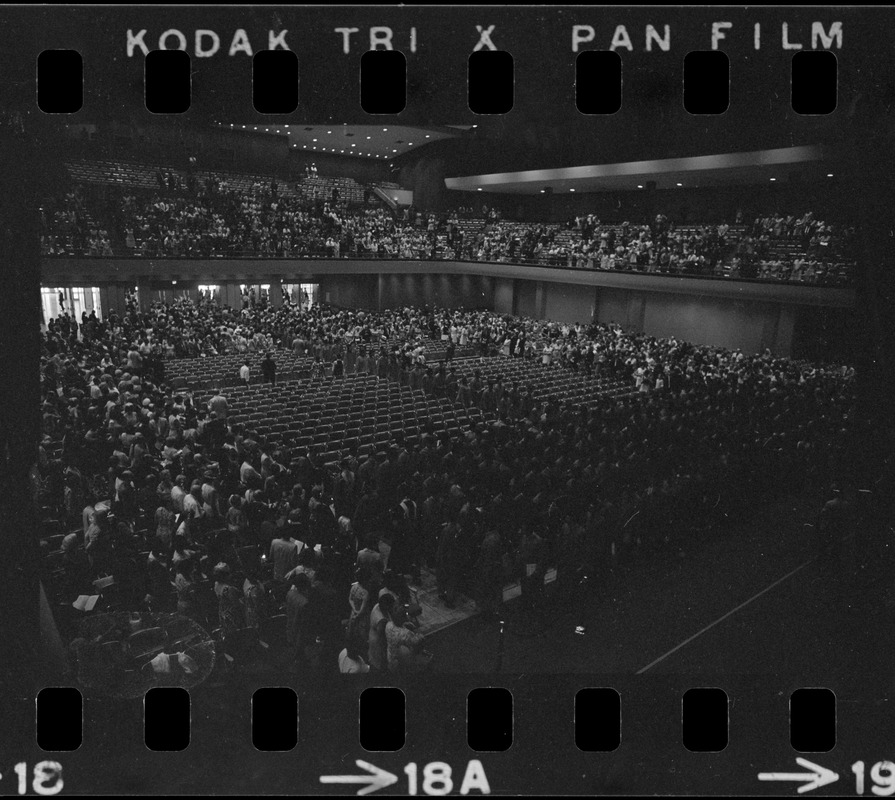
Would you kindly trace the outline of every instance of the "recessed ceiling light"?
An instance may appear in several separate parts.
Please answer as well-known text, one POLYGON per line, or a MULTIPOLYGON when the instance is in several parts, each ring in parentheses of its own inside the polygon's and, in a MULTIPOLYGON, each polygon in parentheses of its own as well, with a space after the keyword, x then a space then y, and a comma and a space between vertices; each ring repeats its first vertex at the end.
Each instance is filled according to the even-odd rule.
POLYGON ((353 143, 349 146, 353 147, 356 147, 356 143, 353 143))
POLYGON ((330 130, 326 132, 329 134, 332 134, 332 131, 330 130))
POLYGON ((641 189, 644 187, 641 185, 637 185, 638 190, 639 189, 641 189))
POLYGON ((307 145, 303 145, 303 149, 306 149, 307 147, 307 145))
POLYGON ((254 128, 254 130, 258 130, 257 126, 254 126, 253 130, 254 128))
POLYGON ((346 151, 342 150, 339 152, 343 153, 346 151))
POLYGON ((382 132, 386 132, 389 130, 386 128, 381 129, 384 131, 382 132))
POLYGON ((395 153, 397 152, 397 149, 393 149, 392 152, 395 153))
POLYGON ((412 143, 408 143, 408 146, 412 146, 414 144, 412 143))
POLYGON ((369 140, 373 137, 370 136, 367 136, 366 139, 369 140))
POLYGON ((482 191, 482 189, 483 188, 479 187, 478 186, 477 191, 482 191))
POLYGON ((574 192, 577 191, 573 188, 570 188, 569 190, 570 192, 574 192))
POLYGON ((772 181, 776 181, 776 178, 772 177, 768 180, 772 181))
POLYGON ((829 173, 828 172, 827 177, 832 177, 834 176, 833 173, 829 173))
POLYGON ((430 138, 430 135, 425 135, 425 138, 428 138, 426 139, 430 138))
POLYGON ((542 189, 541 188, 540 193, 545 193, 545 191, 546 190, 542 189))
POLYGON ((317 138, 313 138, 312 140, 313 142, 317 142, 318 140, 317 138))
POLYGON ((680 187, 684 184, 680 183, 675 184, 679 187, 680 187))
POLYGON ((472 128, 476 128, 479 126, 477 125, 472 125, 472 128))
POLYGON ((246 127, 246 125, 243 125, 242 128, 245 129, 246 127))

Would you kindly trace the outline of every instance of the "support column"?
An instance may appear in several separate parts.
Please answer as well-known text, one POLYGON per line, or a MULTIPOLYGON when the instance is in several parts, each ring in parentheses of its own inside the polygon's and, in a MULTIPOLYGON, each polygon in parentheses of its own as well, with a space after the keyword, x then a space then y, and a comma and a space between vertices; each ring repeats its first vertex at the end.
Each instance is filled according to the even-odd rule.
POLYGON ((147 313, 150 309, 152 298, 152 291, 149 279, 141 278, 137 282, 138 308, 143 313, 147 313))
POLYGON ((221 285, 221 302, 222 306, 229 306, 237 311, 241 309, 241 296, 238 282, 228 282, 221 285))
POLYGON ((539 319, 544 319, 546 314, 546 294, 543 282, 541 281, 537 281, 535 287, 535 317, 539 319))
POLYGON ((279 278, 272 278, 270 285, 270 300, 272 307, 279 308, 283 306, 282 283, 279 278))
POLYGON ((126 290, 125 285, 113 283, 114 284, 106 284, 100 287, 100 295, 101 311, 103 319, 107 319, 109 314, 114 310, 118 316, 122 317, 126 312, 126 307, 125 294, 126 290))

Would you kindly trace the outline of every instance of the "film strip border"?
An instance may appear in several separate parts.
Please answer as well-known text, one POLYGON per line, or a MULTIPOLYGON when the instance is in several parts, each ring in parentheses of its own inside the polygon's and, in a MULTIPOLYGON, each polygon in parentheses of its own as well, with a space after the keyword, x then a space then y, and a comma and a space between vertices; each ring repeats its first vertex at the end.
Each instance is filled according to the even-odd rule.
POLYGON ((885 10, 836 8, 657 8, 419 7, 370 7, 239 8, 167 8, 163 19, 145 8, 101 8, 5 9, 0 49, 5 71, 14 79, 6 88, 9 100, 23 109, 98 116, 157 112, 253 123, 341 121, 355 124, 374 115, 394 124, 475 123, 485 114, 515 125, 523 120, 611 118, 620 111, 676 109, 702 118, 775 119, 794 125, 793 115, 807 118, 799 130, 846 107, 853 117, 855 100, 878 112, 894 67, 878 55, 887 48, 885 10), (38 103, 35 75, 41 69, 49 76, 38 103))
MULTIPOLYGON (((186 38, 178 30, 179 48, 149 51, 145 56, 144 107, 153 114, 183 114, 191 106, 193 58, 186 51, 186 38)), ((731 103, 731 66, 729 56, 721 50, 687 52, 680 65, 682 109, 692 115, 718 115, 726 113, 731 103)), ((580 113, 590 115, 612 115, 621 110, 623 101, 623 60, 618 50, 578 52, 574 67, 575 106, 580 113)), ((251 105, 255 112, 267 115, 286 115, 298 111, 300 100, 299 57, 289 50, 269 50, 256 53, 252 59, 251 105)), ((399 50, 370 50, 361 55, 359 75, 359 109, 370 115, 400 114, 407 106, 407 58, 399 50)), ((511 112, 514 104, 515 76, 513 55, 507 51, 481 50, 468 56, 466 80, 468 109, 475 115, 503 115, 511 112)), ((829 50, 797 51, 791 55, 791 109, 799 115, 829 115, 837 108, 838 74, 836 53, 829 50)), ((41 111, 51 114, 74 114, 83 108, 84 62, 78 50, 44 50, 37 58, 36 102, 41 111)), ((163 36, 159 41, 161 47, 168 41, 163 36)), ((221 45, 215 33, 214 45, 221 45)))
POLYGON ((30 718, 18 731, 34 731, 44 717, 60 728, 56 741, 34 738, 32 747, 5 748, 0 783, 6 793, 40 794, 67 793, 126 791, 249 791, 310 793, 485 794, 729 793, 767 794, 832 787, 834 793, 871 792, 883 797, 895 783, 895 770, 890 763, 890 715, 879 701, 862 699, 856 687, 806 688, 768 676, 736 681, 736 690, 705 686, 685 689, 686 682, 673 678, 611 681, 622 689, 590 685, 584 676, 497 677, 486 680, 472 676, 427 676, 398 688, 378 686, 375 679, 300 687, 245 686, 210 690, 154 689, 143 699, 128 701, 79 700, 70 690, 56 690, 20 707, 30 718), (55 750, 66 727, 76 732, 79 706, 83 714, 81 747, 73 751, 55 750))

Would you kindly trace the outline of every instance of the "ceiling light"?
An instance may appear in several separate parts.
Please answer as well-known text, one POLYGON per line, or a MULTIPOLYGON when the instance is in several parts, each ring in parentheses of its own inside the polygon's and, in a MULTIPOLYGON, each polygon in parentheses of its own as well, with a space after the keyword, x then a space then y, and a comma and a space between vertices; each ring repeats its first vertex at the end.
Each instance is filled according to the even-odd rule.
POLYGON ((254 128, 254 130, 258 130, 257 126, 254 126, 253 130, 254 128))
POLYGON ((638 190, 643 188, 643 185, 637 185, 638 190))
POLYGON ((833 173, 828 173, 827 175, 828 179, 829 177, 833 177, 834 176, 833 173))
POLYGON ((680 187, 684 184, 680 183, 675 184, 679 187, 680 187))
POLYGON ((478 127, 477 123, 476 125, 472 125, 472 128, 476 128, 478 127))
POLYGON ((480 187, 476 189, 478 190, 476 191, 482 191, 482 188, 480 187))
POLYGON ((386 132, 389 130, 386 128, 381 129, 384 131, 382 132, 386 132))
POLYGON ((574 192, 577 191, 573 188, 570 188, 569 190, 570 192, 574 192))
POLYGON ((318 140, 317 138, 313 138, 312 140, 313 142, 317 142, 318 140))
POLYGON ((244 129, 247 127, 244 125, 241 127, 244 129))
POLYGON ((392 152, 395 153, 397 152, 397 149, 393 149, 392 152))
POLYGON ((367 136, 366 139, 369 140, 373 137, 370 136, 367 136))
POLYGON ((425 138, 428 138, 426 139, 430 138, 430 135, 425 135, 425 138))
POLYGON ((307 147, 307 145, 303 145, 303 149, 306 149, 307 147))
POLYGON ((329 134, 332 134, 332 131, 330 130, 326 132, 329 134))
POLYGON ((776 181, 776 178, 774 177, 772 177, 768 180, 772 181, 776 181))
POLYGON ((353 147, 356 147, 356 143, 353 143, 349 146, 353 147))
POLYGON ((540 193, 545 193, 545 191, 546 190, 542 189, 541 188, 540 193))

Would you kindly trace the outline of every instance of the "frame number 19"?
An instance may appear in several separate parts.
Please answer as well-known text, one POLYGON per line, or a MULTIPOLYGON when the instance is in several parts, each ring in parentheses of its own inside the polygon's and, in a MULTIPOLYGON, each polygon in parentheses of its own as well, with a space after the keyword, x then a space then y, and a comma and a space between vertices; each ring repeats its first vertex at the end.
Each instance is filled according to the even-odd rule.
MULTIPOLYGON (((878 796, 887 797, 895 794, 895 764, 889 761, 881 761, 876 763, 870 768, 869 775, 873 784, 871 788, 872 793, 878 796)), ((856 793, 860 795, 864 794, 865 788, 865 763, 859 760, 854 763, 851 768, 855 776, 856 793)))

